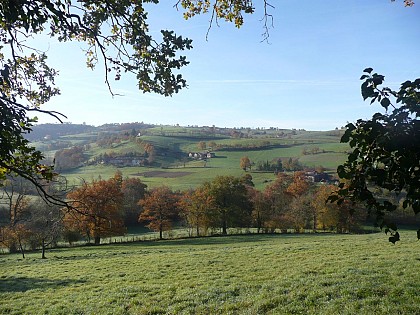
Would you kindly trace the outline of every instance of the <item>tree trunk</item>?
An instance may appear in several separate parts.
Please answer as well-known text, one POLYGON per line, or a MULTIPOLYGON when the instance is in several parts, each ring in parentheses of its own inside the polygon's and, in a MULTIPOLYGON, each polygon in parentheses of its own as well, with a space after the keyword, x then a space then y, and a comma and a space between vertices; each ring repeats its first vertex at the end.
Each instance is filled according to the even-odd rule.
POLYGON ((20 241, 19 239, 19 246, 22 256, 23 260, 25 258, 25 254, 24 249, 21 242, 20 241))
POLYGON ((222 226, 222 233, 223 235, 227 235, 227 225, 226 220, 224 220, 222 226))
POLYGON ((45 252, 45 241, 43 238, 42 243, 42 257, 40 258, 45 259, 46 259, 45 252))
POLYGON ((95 236, 94 239, 94 244, 96 245, 100 245, 100 236, 95 236))
POLYGON ((162 239, 163 239, 163 232, 161 228, 159 231, 159 238, 162 239))

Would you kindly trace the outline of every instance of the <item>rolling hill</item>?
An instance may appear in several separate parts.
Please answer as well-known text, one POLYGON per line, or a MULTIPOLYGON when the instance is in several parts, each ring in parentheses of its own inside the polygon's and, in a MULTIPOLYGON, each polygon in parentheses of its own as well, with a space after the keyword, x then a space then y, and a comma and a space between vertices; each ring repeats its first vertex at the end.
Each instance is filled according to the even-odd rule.
POLYGON ((34 126, 30 139, 36 147, 44 153, 47 163, 51 163, 55 160, 56 169, 69 180, 70 185, 77 185, 81 179, 89 181, 99 176, 109 179, 118 169, 127 177, 137 176, 150 187, 165 184, 174 189, 182 190, 194 187, 219 175, 241 176, 245 173, 239 166, 240 157, 247 156, 253 163, 250 173, 257 188, 261 188, 275 178, 274 171, 258 171, 258 166, 265 162, 269 164, 281 159, 284 166, 291 160, 298 161, 302 168, 322 168, 333 176, 338 165, 346 160, 346 153, 349 149, 348 145, 339 143, 343 130, 321 131, 292 130, 273 128, 264 129, 203 127, 159 126, 140 123, 128 123, 126 124, 109 124, 97 127, 92 126, 67 124, 61 125, 54 124, 34 126), (199 157, 204 154, 211 153, 212 157, 199 157))

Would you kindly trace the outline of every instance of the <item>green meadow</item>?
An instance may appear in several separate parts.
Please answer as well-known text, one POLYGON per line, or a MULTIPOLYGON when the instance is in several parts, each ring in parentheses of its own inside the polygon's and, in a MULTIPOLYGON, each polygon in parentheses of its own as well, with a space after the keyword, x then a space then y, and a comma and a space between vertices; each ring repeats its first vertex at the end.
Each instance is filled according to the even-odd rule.
MULTIPOLYGON (((329 173, 334 174, 338 165, 345 161, 349 148, 347 144, 340 143, 340 136, 343 130, 325 131, 283 130, 241 130, 250 133, 250 138, 235 138, 223 133, 210 134, 205 128, 193 127, 160 126, 145 130, 143 135, 136 139, 124 140, 105 147, 100 147, 96 144, 97 132, 61 136, 59 140, 70 145, 89 145, 84 154, 87 160, 93 160, 101 154, 124 154, 132 152, 143 154, 145 150, 138 141, 152 144, 156 149, 156 155, 152 164, 146 167, 117 167, 110 165, 86 165, 61 172, 68 180, 70 186, 79 184, 82 179, 89 181, 100 176, 105 179, 112 177, 118 169, 127 177, 138 177, 151 188, 165 184, 175 190, 183 190, 196 187, 206 181, 210 181, 218 175, 242 176, 244 172, 239 166, 241 157, 248 156, 253 163, 271 161, 279 159, 298 158, 303 167, 312 167, 323 166, 329 173), (204 151, 198 147, 199 142, 205 142, 210 150, 214 151, 216 156, 206 161, 189 159, 187 153, 204 151), (320 151, 315 154, 303 154, 304 149, 310 150, 317 147, 320 151), (225 148, 210 148, 212 142, 225 148), (247 149, 248 147, 263 145, 261 148, 247 149)), ((256 188, 261 189, 269 182, 275 179, 275 175, 271 172, 266 173, 256 171, 255 167, 250 171, 256 188)), ((44 150, 49 142, 36 143, 37 147, 44 150)), ((53 158, 56 151, 44 151, 47 157, 53 158)), ((109 135, 117 135, 111 131, 109 135)))
POLYGON ((184 239, 82 247, 50 250, 47 254, 47 259, 42 260, 39 253, 30 253, 25 260, 18 255, 0 255, 0 314, 245 314, 420 314, 420 257, 419 244, 413 231, 401 231, 402 240, 396 246, 389 243, 383 233, 359 235, 316 234, 308 235, 249 235, 184 239))

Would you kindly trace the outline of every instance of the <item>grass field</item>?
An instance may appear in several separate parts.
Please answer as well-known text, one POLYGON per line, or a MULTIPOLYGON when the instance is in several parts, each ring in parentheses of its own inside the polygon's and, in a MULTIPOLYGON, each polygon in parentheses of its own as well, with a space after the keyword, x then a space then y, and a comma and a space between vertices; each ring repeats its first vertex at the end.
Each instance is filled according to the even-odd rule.
MULTIPOLYGON (((99 177, 107 179, 113 176, 118 169, 125 176, 132 177, 137 176, 151 188, 164 184, 175 190, 183 190, 196 187, 206 181, 210 181, 218 175, 242 176, 244 172, 240 167, 240 157, 247 156, 255 163, 275 160, 279 158, 299 158, 301 163, 307 167, 323 166, 333 175, 338 165, 345 161, 349 147, 339 141, 342 130, 324 131, 284 130, 257 130, 237 129, 244 133, 251 132, 252 138, 231 138, 228 133, 209 133, 208 127, 193 127, 158 126, 147 129, 141 137, 143 141, 153 144, 157 152, 152 165, 145 167, 126 167, 120 168, 110 165, 86 165, 61 172, 68 180, 69 186, 79 185, 82 179, 89 182, 99 177), (225 148, 215 151, 216 157, 206 161, 187 159, 188 153, 202 151, 197 144, 201 141, 208 143, 213 142, 225 148), (304 149, 310 150, 318 147, 321 153, 315 154, 303 155, 304 149), (249 147, 265 145, 262 149, 244 149, 249 147), (152 176, 150 172, 159 173, 159 176, 152 176), (174 173, 185 173, 180 176, 174 176, 174 173), (266 147, 268 141, 270 146, 266 147)), ((143 154, 145 149, 135 140, 131 139, 112 144, 108 147, 99 147, 96 143, 99 131, 94 131, 90 133, 70 134, 50 141, 44 140, 34 143, 52 162, 56 149, 48 150, 48 146, 58 141, 66 143, 70 146, 90 144, 84 154, 86 161, 92 161, 101 154, 125 154, 133 152, 143 154)), ((273 173, 266 173, 256 172, 254 167, 252 174, 256 188, 261 189, 274 179, 273 173)), ((110 135, 117 135, 116 131, 110 131, 110 135)))
POLYGON ((420 244, 415 239, 415 232, 402 231, 402 241, 395 245, 390 244, 383 233, 364 235, 251 235, 178 240, 53 250, 47 253, 48 259, 41 261, 39 253, 31 253, 24 261, 17 255, 0 255, 0 314, 224 314, 420 314, 420 244))

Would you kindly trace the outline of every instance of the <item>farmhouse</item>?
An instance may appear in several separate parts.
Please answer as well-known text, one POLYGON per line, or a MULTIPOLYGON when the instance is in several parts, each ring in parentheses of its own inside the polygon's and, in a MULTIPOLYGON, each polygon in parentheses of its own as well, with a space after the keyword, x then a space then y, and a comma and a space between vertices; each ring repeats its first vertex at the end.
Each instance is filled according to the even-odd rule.
POLYGON ((312 172, 306 172, 305 175, 307 179, 311 182, 328 182, 330 179, 330 175, 326 173, 319 173, 315 171, 310 171, 312 172))
POLYGON ((190 152, 188 153, 188 157, 194 159, 198 160, 202 160, 216 157, 214 152, 206 151, 208 152, 190 152))

